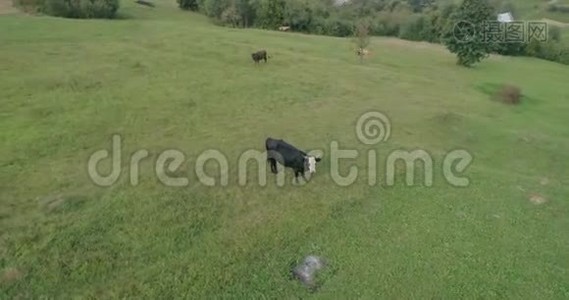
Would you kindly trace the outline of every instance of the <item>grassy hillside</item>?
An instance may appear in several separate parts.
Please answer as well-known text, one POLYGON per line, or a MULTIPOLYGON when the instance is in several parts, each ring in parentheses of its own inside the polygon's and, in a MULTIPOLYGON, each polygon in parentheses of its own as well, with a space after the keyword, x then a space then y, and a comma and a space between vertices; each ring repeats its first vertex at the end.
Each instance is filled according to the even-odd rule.
MULTIPOLYGON (((472 69, 457 68, 454 57, 441 47, 392 39, 372 39, 372 57, 360 65, 345 39, 253 30, 235 30, 212 26, 201 16, 179 11, 172 2, 160 2, 155 10, 124 1, 120 21, 87 21, 13 15, 0 16, 0 57, 7 58, 0 65, 0 190, 0 299, 93 297, 102 298, 369 298, 518 298, 561 299, 569 296, 569 201, 569 152, 567 66, 534 59, 494 56, 472 69), (287 170, 287 185, 279 187, 268 171, 267 187, 257 185, 255 164, 250 164, 249 185, 238 186, 238 158, 246 149, 263 150, 265 137, 282 138, 302 148, 323 150, 324 158, 310 182, 302 187, 290 184, 293 175, 287 170), (414 186, 406 186, 401 164, 395 186, 386 186, 385 161, 391 150, 425 149, 434 158, 434 184, 427 188, 418 170, 414 186), (111 137, 116 133, 123 137, 120 181, 108 188, 97 187, 89 178, 86 165, 91 154, 100 149, 111 149, 111 137), (221 151, 229 161, 229 185, 209 187, 199 182, 195 171, 196 157, 209 148, 221 151), (355 125, 360 114, 378 109, 391 118, 392 134, 383 144, 368 147, 357 140, 355 125), (308 254, 322 255, 330 261, 319 290, 312 294, 289 276, 290 266, 308 254), (183 151, 187 163, 175 174, 189 178, 188 186, 175 188, 162 184, 153 170, 158 154, 170 148, 183 151), (448 184, 442 175, 443 155, 454 149, 465 149, 475 158, 465 173, 471 185, 459 189, 448 184), (356 183, 345 187, 335 184, 329 146, 336 140, 342 149, 360 150, 357 160, 340 162, 340 175, 347 176, 351 165, 360 167, 356 183), (520 85, 525 96, 520 106, 508 106, 491 100, 492 88, 505 82, 520 85), (141 162, 139 185, 130 185, 130 155, 142 148, 151 154, 141 162), (367 150, 378 151, 378 185, 368 186, 367 150), (254 66, 249 53, 265 47, 273 57, 265 64, 254 66)), ((220 170, 210 161, 208 175, 220 170)), ((108 160, 100 173, 110 172, 108 160)))

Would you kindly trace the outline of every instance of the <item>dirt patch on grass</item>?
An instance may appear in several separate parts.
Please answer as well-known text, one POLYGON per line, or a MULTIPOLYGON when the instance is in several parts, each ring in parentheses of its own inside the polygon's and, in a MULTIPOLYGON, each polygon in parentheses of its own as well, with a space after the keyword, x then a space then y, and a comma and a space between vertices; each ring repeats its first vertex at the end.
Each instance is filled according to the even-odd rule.
POLYGON ((534 193, 532 193, 529 198, 530 202, 531 202, 536 205, 541 205, 547 202, 547 200, 544 196, 534 193))
POLYGON ((479 91, 489 96, 492 101, 501 102, 506 104, 515 105, 519 104, 524 96, 522 93, 521 88, 515 85, 506 83, 504 84, 488 83, 484 83, 477 86, 476 87, 479 91))
POLYGON ((22 271, 16 268, 7 268, 3 273, 0 279, 0 282, 5 283, 12 283, 21 279, 24 275, 22 271))

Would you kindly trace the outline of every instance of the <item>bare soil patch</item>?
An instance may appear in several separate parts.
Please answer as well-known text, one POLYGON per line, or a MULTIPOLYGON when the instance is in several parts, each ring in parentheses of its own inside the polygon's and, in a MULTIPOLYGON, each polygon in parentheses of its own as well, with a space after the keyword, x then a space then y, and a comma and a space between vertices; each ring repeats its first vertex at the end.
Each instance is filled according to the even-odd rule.
POLYGON ((541 195, 534 193, 530 195, 529 200, 534 204, 539 205, 543 204, 547 202, 546 198, 541 195))
POLYGON ((18 12, 18 11, 13 5, 11 0, 0 0, 0 15, 7 14, 12 14, 18 12))
POLYGON ((4 271, 0 280, 0 282, 5 283, 11 283, 16 281, 23 277, 23 272, 18 269, 14 268, 9 268, 4 271))

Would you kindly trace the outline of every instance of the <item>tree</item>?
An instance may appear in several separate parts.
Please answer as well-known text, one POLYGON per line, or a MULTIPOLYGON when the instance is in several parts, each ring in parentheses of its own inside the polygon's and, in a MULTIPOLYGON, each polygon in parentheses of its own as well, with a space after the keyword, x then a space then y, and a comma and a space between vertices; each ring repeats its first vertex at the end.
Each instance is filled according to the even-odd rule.
POLYGON ((231 24, 233 28, 240 26, 241 22, 242 22, 242 18, 240 14, 236 5, 235 0, 232 0, 230 4, 222 13, 220 18, 222 22, 227 24, 231 24))
POLYGON ((199 6, 197 0, 177 0, 177 2, 180 8, 184 10, 198 11, 199 10, 199 6))
POLYGON ((284 23, 283 25, 287 25, 291 27, 294 31, 303 32, 308 32, 310 28, 312 20, 312 11, 309 2, 314 0, 288 0, 286 3, 283 15, 284 23))
POLYGON ((469 67, 487 58, 492 51, 494 47, 493 43, 485 40, 485 23, 488 21, 497 21, 493 17, 493 9, 487 0, 464 0, 458 8, 451 16, 447 24, 443 36, 443 42, 449 51, 457 55, 457 64, 462 66, 469 67))
POLYGON ((353 41, 356 45, 357 49, 356 53, 360 58, 360 62, 362 62, 366 51, 368 50, 364 49, 369 45, 370 41, 369 35, 370 27, 369 22, 365 21, 361 21, 356 24, 354 31, 354 36, 353 41))
POLYGON ((265 29, 275 29, 281 26, 283 21, 283 17, 285 8, 285 0, 259 0, 255 3, 256 11, 256 22, 258 27, 265 29))
POLYGON ((243 27, 247 27, 252 24, 253 24, 255 17, 255 11, 249 0, 236 0, 236 5, 240 18, 243 27))

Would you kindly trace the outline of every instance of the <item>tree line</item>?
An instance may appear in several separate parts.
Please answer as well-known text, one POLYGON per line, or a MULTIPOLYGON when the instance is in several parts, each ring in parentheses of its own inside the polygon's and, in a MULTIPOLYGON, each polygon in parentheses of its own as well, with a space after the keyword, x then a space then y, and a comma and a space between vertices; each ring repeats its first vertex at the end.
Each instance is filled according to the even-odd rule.
MULTIPOLYGON (((449 35, 459 20, 487 20, 496 21, 496 17, 499 12, 507 11, 516 12, 515 3, 498 0, 464 0, 462 4, 442 4, 434 0, 352 0, 348 1, 332 0, 177 0, 180 8, 204 14, 213 20, 216 25, 246 28, 257 28, 275 30, 282 26, 287 26, 294 32, 341 37, 355 36, 357 25, 363 22, 369 25, 369 35, 397 37, 408 40, 445 44, 454 53, 454 47, 449 35), (476 10, 465 13, 463 8, 469 6, 476 10)), ((569 64, 569 48, 561 43, 560 28, 549 25, 547 41, 539 40, 503 43, 495 42, 477 43, 477 47, 486 52, 514 56, 530 56, 566 64, 569 64)), ((472 63, 467 60, 458 63, 467 65, 472 63)), ((475 45, 471 43, 468 49, 472 49, 475 45)))

